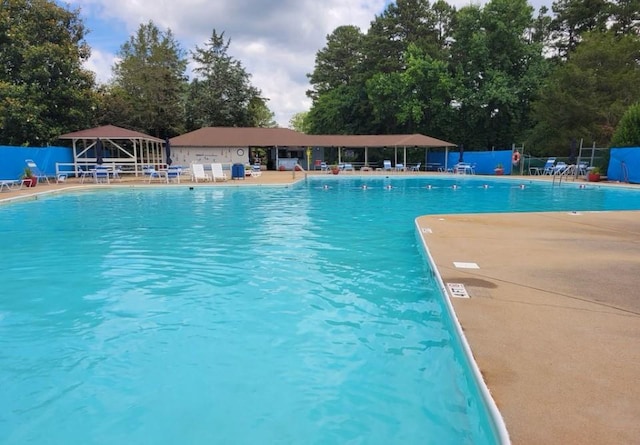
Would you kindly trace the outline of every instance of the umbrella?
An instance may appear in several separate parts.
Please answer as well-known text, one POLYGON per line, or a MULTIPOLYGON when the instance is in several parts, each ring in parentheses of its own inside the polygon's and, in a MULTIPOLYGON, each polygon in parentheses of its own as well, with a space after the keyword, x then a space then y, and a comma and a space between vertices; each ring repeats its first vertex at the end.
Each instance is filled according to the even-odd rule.
POLYGON ((569 162, 571 164, 575 164, 577 151, 577 143, 575 138, 573 138, 570 143, 569 162))
POLYGON ((170 142, 168 137, 166 137, 165 140, 166 161, 166 163, 169 167, 172 163, 171 154, 171 149, 170 142))
POLYGON ((464 154, 464 147, 462 143, 459 148, 459 158, 458 163, 462 163, 464 162, 463 158, 464 154))
POLYGON ((96 141, 95 151, 96 153, 96 164, 101 165, 102 165, 103 161, 103 145, 99 137, 96 141))

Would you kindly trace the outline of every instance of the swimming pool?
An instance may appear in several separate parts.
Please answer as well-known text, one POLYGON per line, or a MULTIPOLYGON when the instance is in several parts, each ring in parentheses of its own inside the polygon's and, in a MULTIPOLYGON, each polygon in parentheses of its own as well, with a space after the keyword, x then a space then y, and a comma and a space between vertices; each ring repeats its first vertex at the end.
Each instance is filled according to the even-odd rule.
POLYGON ((107 190, 61 195, 0 207, 0 229, 3 233, 0 308, 0 443, 119 443, 495 443, 495 434, 464 361, 437 287, 421 257, 412 221, 419 214, 451 212, 551 210, 604 210, 616 208, 640 208, 638 194, 617 190, 558 188, 502 182, 485 188, 479 180, 333 179, 320 178, 287 188, 175 188, 107 190))

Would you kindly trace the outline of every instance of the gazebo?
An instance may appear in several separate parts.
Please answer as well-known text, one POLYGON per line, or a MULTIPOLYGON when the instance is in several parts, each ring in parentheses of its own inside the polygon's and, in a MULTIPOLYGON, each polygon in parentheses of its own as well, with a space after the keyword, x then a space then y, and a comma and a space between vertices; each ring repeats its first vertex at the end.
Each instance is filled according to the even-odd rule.
POLYGON ((107 125, 60 135, 59 139, 71 140, 73 152, 73 171, 77 173, 80 169, 97 164, 99 154, 96 149, 100 140, 102 147, 102 162, 113 167, 120 167, 137 175, 142 172, 142 167, 148 165, 159 167, 164 165, 164 141, 143 133, 111 125, 107 125))

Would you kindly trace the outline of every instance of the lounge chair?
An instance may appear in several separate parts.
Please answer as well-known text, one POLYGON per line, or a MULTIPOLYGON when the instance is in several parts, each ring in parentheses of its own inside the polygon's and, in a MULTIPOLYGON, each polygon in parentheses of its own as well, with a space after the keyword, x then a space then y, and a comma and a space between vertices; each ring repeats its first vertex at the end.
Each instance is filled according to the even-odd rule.
POLYGON ((558 162, 558 163, 551 167, 551 173, 549 174, 554 175, 563 174, 570 166, 565 163, 566 162, 558 162))
POLYGON ((205 173, 203 164, 197 164, 193 163, 191 168, 192 174, 192 179, 194 182, 203 181, 210 181, 212 177, 205 173))
POLYGON ((396 163, 395 171, 406 171, 406 169, 403 163, 396 163))
POLYGON ((253 177, 257 177, 261 176, 262 173, 261 166, 260 164, 253 164, 250 171, 250 176, 253 177))
POLYGON ((95 167, 95 169, 93 173, 94 175, 94 179, 95 183, 99 183, 103 182, 108 184, 110 183, 110 179, 109 177, 110 173, 107 167, 105 166, 99 165, 95 167))
POLYGON ((350 163, 346 163, 344 164, 343 165, 343 170, 346 171, 355 171, 353 165, 350 163))
POLYGON ((325 162, 321 162, 320 166, 320 170, 322 171, 329 172, 329 167, 327 163, 325 162))
POLYGON ((0 192, 5 189, 8 191, 19 189, 21 189, 23 185, 23 181, 19 179, 15 180, 0 180, 0 192))
POLYGON ((420 163, 416 164, 417 165, 411 167, 410 170, 413 172, 418 172, 420 171, 421 163, 420 163))
POLYGON ((556 160, 555 156, 554 158, 548 158, 548 159, 545 164, 542 168, 542 174, 545 175, 552 175, 554 172, 554 165, 556 160))
POLYGON ((31 159, 26 159, 25 161, 28 167, 36 178, 37 181, 40 182, 40 180, 45 180, 49 185, 50 183, 48 176, 45 173, 41 171, 35 162, 31 159))
POLYGON ((164 180, 166 179, 162 173, 158 171, 153 167, 148 166, 143 169, 144 175, 148 177, 148 182, 150 183, 155 179, 160 180, 164 180))
POLYGON ((212 175, 213 181, 216 182, 216 180, 226 181, 228 179, 226 175, 223 171, 221 163, 212 163, 211 165, 212 175))
POLYGON ((384 160, 383 163, 383 171, 390 171, 392 170, 391 161, 389 160, 384 160))
POLYGON ((180 180, 181 168, 176 166, 177 167, 170 167, 167 169, 166 176, 167 183, 171 182, 175 182, 180 183, 180 180))

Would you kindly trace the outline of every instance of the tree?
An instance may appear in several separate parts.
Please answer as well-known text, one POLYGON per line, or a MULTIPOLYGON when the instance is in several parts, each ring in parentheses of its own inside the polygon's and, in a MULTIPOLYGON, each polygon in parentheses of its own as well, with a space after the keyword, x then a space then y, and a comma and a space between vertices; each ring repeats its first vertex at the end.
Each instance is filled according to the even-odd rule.
POLYGON ((492 0, 482 9, 476 6, 465 7, 458 12, 452 48, 452 66, 458 89, 455 94, 456 102, 460 104, 456 124, 458 129, 457 140, 468 147, 482 147, 486 148, 510 146, 514 141, 522 140, 529 125, 529 113, 532 102, 546 73, 546 63, 542 55, 542 45, 527 38, 527 30, 531 28, 533 10, 525 0, 492 0))
POLYGON ((306 95, 314 99, 320 95, 338 87, 354 84, 358 81, 357 74, 361 68, 360 66, 363 60, 362 47, 362 34, 356 26, 342 26, 335 29, 332 34, 327 36, 327 45, 317 52, 314 71, 307 75, 313 88, 306 95))
POLYGON ((127 118, 130 126, 153 136, 160 137, 182 133, 184 115, 182 101, 184 94, 186 79, 185 72, 187 62, 183 51, 170 30, 160 31, 153 22, 140 25, 136 34, 130 37, 129 41, 122 45, 119 53, 120 59, 113 68, 114 76, 113 84, 118 88, 111 90, 116 94, 122 94, 122 99, 131 111, 127 118))
POLYGON ((611 7, 611 18, 613 21, 612 29, 618 34, 622 35, 635 33, 637 36, 640 32, 640 0, 613 0, 611 7))
POLYGON ((548 80, 534 108, 536 123, 527 145, 545 145, 551 153, 565 146, 568 139, 575 138, 582 138, 595 141, 602 145, 608 144, 619 121, 626 109, 640 98, 640 71, 636 61, 640 59, 640 38, 634 35, 618 36, 612 31, 604 33, 600 32, 587 33, 568 62, 557 68, 548 80))
POLYGON ((611 142, 611 146, 616 147, 636 147, 640 146, 640 102, 637 102, 626 110, 619 123, 615 131, 611 142))
POLYGON ((197 66, 194 70, 196 77, 190 84, 187 105, 187 131, 209 126, 251 126, 255 123, 249 109, 252 100, 261 96, 261 91, 250 84, 250 76, 239 61, 227 54, 230 42, 224 38, 224 32, 218 34, 214 28, 210 39, 203 48, 197 47, 192 53, 192 57, 197 66))
POLYGON ((308 133, 308 128, 307 120, 308 112, 299 112, 293 115, 289 122, 289 128, 290 128, 298 132, 304 133, 308 133))
POLYGON ((84 127, 91 119, 91 112, 94 101, 92 89, 94 85, 94 75, 81 66, 89 57, 90 51, 84 39, 85 29, 77 11, 69 11, 48 0, 3 0, 0 9, 0 96, 0 144, 44 146, 54 141, 61 134, 84 127))
POLYGON ((254 96, 250 100, 248 108, 249 114, 251 118, 251 127, 273 128, 278 126, 274 119, 275 117, 274 113, 269 109, 266 103, 266 100, 258 96, 254 96))
POLYGON ((607 0, 558 0, 553 2, 552 7, 555 17, 551 22, 552 37, 556 43, 554 45, 560 58, 567 58, 575 50, 577 45, 580 41, 581 35, 590 31, 604 31, 609 17, 609 4, 607 0))

